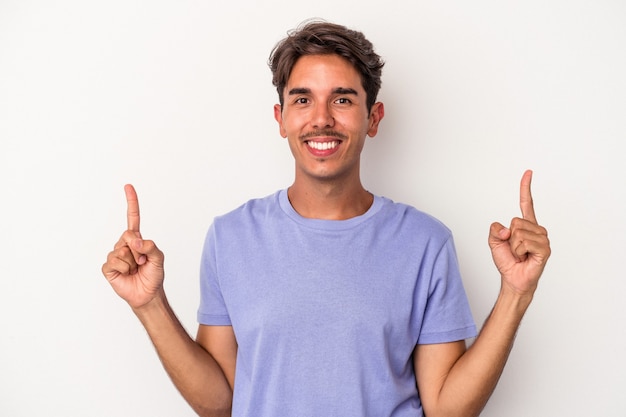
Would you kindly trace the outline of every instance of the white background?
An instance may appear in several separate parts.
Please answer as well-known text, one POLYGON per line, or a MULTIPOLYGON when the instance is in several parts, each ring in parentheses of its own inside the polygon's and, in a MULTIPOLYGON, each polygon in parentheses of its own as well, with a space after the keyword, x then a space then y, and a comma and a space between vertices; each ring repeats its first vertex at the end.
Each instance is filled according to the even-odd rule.
POLYGON ((526 167, 535 171, 533 188, 538 219, 548 228, 554 252, 533 303, 522 325, 509 363, 483 416, 626 416, 626 284, 623 261, 626 253, 626 172, 623 149, 626 136, 626 3, 620 0, 426 1, 321 0, 308 4, 289 1, 72 1, 0 0, 0 325, 0 416, 193 416, 161 367, 147 336, 125 303, 116 297, 99 270, 125 225, 124 183, 134 183, 140 196, 143 237, 154 239, 166 253, 166 286, 172 305, 187 328, 195 334, 198 296, 197 274, 202 240, 212 219, 253 197, 264 196, 292 183, 294 163, 273 119, 272 106, 277 100, 266 61, 273 44, 304 19, 319 16, 364 31, 386 61, 381 97, 387 112, 378 135, 365 146, 363 181, 372 192, 411 204, 442 219, 454 232, 467 291, 477 324, 481 324, 492 306, 500 284, 485 241, 490 223, 518 216, 518 181, 526 167))

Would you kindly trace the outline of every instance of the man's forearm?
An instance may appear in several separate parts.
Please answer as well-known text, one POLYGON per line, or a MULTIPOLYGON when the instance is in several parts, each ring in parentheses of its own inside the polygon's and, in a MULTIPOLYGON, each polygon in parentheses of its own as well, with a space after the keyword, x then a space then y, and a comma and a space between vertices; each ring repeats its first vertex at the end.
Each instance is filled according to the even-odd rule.
POLYGON ((173 312, 163 291, 158 296, 143 308, 133 310, 147 331, 155 347, 162 364, 177 388, 185 399, 200 416, 229 416, 232 402, 232 390, 220 366, 208 352, 191 338, 173 312))
POLYGON ((440 415, 445 416, 461 416, 466 417, 479 415, 494 390, 506 363, 514 342, 515 336, 525 312, 530 304, 532 297, 528 295, 522 296, 510 291, 503 289, 500 294, 491 313, 473 344, 458 360, 451 370, 442 388, 440 396, 440 404, 447 404, 452 406, 440 415))

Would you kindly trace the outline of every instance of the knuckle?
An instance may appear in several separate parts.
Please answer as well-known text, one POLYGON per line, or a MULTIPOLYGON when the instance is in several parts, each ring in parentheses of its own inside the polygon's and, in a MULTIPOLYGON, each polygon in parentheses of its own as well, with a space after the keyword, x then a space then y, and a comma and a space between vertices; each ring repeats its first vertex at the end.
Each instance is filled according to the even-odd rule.
POLYGON ((107 263, 104 265, 111 263, 113 259, 117 256, 117 250, 115 250, 110 252, 109 252, 107 256, 107 263))
POLYGON ((524 220, 518 217, 516 217, 511 220, 511 225, 510 227, 513 233, 517 231, 520 227, 521 228, 524 223, 524 220))

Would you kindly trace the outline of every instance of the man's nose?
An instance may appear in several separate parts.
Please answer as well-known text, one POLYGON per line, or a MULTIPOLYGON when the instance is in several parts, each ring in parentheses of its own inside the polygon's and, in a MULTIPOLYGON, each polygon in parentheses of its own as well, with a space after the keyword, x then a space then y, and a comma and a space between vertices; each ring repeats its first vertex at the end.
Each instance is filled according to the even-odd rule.
POLYGON ((315 106, 313 113, 312 121, 311 122, 314 128, 325 128, 334 126, 334 118, 328 106, 325 102, 324 104, 319 104, 315 106))

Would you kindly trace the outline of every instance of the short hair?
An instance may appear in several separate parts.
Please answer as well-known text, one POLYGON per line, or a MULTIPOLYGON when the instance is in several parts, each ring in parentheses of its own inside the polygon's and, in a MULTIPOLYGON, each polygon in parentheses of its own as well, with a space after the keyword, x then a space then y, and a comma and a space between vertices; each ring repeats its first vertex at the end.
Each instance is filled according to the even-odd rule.
POLYGON ((288 36, 276 44, 271 53, 268 62, 273 75, 272 83, 277 89, 280 105, 284 104, 284 89, 294 66, 299 58, 306 55, 325 55, 336 54, 351 63, 360 75, 362 84, 366 94, 366 101, 368 112, 375 102, 382 83, 381 76, 384 63, 380 56, 375 53, 372 43, 366 39, 362 32, 349 29, 344 26, 327 22, 322 20, 310 20, 302 23, 295 29, 288 32, 288 36))

